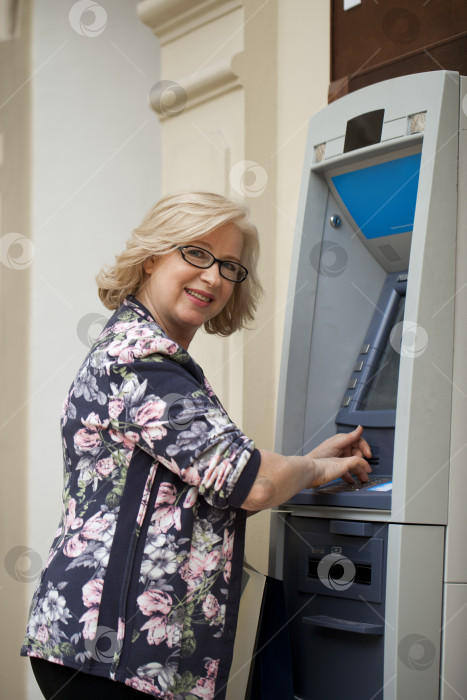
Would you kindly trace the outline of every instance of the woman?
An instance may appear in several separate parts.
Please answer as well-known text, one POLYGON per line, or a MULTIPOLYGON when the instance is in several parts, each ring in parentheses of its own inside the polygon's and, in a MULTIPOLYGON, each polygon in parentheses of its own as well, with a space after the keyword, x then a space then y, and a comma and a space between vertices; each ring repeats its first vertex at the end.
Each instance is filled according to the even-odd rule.
POLYGON ((305 456, 286 457, 259 449, 230 420, 187 349, 201 325, 210 333, 229 335, 252 319, 261 288, 256 273, 259 238, 244 206, 208 192, 164 196, 135 231, 114 266, 98 275, 99 297, 108 308, 116 310, 83 363, 65 401, 62 422, 65 474, 62 519, 32 603, 22 655, 29 655, 44 697, 71 700, 87 692, 103 697, 134 698, 147 694, 166 699, 223 698, 226 689, 236 627, 247 511, 259 511, 284 502, 303 488, 312 488, 340 476, 352 482, 351 471, 366 481, 371 453, 359 430, 333 437, 305 456))

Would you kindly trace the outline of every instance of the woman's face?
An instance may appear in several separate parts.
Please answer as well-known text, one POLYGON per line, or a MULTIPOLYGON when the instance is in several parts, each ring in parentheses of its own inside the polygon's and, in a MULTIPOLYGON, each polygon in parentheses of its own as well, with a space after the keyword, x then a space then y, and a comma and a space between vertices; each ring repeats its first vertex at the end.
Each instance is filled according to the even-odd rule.
MULTIPOLYGON (((177 250, 164 256, 147 260, 144 264, 144 269, 148 277, 136 296, 148 309, 167 334, 180 345, 187 349, 197 329, 220 312, 228 302, 234 290, 235 283, 221 277, 217 263, 206 269, 197 268, 182 259, 181 252, 177 250)), ((220 259, 240 262, 243 244, 243 235, 235 224, 230 223, 220 227, 208 235, 190 242, 190 244, 204 248, 220 259)))

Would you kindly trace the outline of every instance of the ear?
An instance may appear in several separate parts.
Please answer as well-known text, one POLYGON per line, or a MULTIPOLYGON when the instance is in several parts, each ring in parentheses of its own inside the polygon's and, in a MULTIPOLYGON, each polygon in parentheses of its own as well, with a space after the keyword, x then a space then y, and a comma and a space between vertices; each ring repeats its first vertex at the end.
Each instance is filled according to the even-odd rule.
POLYGON ((156 257, 154 256, 150 256, 152 257, 146 259, 143 263, 143 268, 146 274, 151 274, 154 270, 156 263, 156 257))

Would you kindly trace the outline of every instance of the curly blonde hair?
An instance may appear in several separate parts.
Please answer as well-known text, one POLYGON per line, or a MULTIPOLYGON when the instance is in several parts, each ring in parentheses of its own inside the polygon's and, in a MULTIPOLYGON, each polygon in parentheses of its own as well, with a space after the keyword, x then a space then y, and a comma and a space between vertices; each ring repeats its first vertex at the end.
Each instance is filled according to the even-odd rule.
POLYGON ((116 264, 101 269, 96 278, 99 296, 103 304, 110 310, 117 309, 128 294, 136 295, 147 277, 142 265, 149 257, 166 255, 179 247, 205 236, 222 226, 231 223, 235 224, 243 235, 243 245, 241 263, 250 271, 245 281, 234 285, 234 292, 226 305, 219 314, 205 323, 204 327, 207 333, 228 336, 253 320, 259 297, 263 290, 257 274, 257 265, 259 254, 259 242, 257 229, 250 220, 250 212, 247 206, 218 194, 198 191, 168 194, 153 206, 140 225, 132 233, 122 253, 116 257, 116 264))

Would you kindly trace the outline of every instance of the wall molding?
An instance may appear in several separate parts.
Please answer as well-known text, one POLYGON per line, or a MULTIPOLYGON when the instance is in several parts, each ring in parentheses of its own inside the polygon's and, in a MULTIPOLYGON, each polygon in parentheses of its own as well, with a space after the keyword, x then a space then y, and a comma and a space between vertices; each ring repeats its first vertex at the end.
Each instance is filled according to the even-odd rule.
POLYGON ((194 0, 141 0, 137 6, 138 15, 141 21, 151 27, 152 31, 159 39, 161 47, 194 30, 198 27, 217 19, 243 6, 242 0, 203 0, 194 2, 194 0))
POLYGON ((237 54, 230 58, 216 63, 183 78, 178 82, 167 80, 161 80, 153 88, 150 93, 149 99, 151 106, 158 115, 161 121, 175 116, 204 102, 224 94, 241 86, 238 74, 232 69, 232 64, 237 54))

